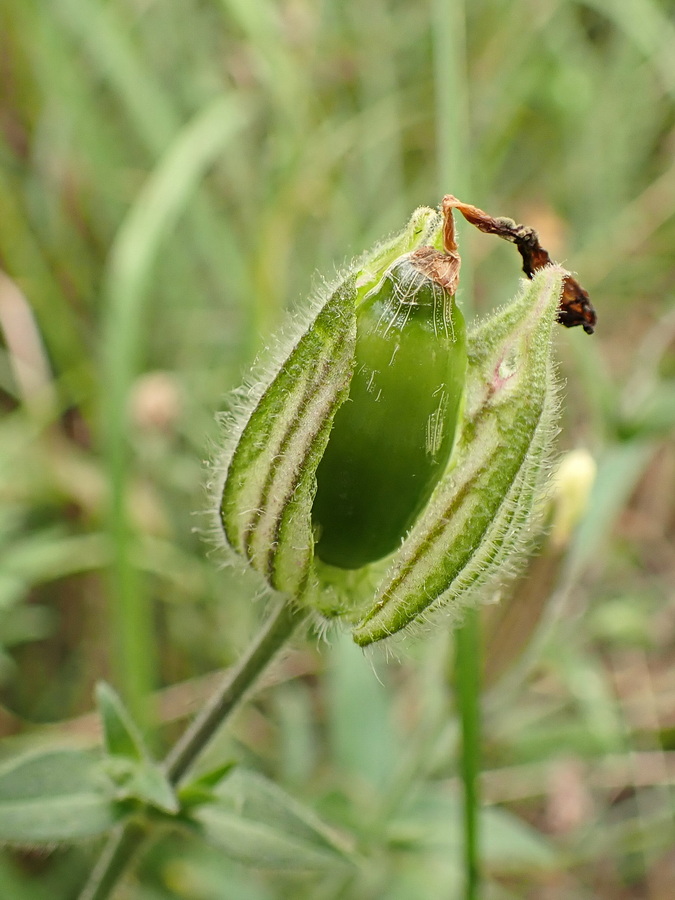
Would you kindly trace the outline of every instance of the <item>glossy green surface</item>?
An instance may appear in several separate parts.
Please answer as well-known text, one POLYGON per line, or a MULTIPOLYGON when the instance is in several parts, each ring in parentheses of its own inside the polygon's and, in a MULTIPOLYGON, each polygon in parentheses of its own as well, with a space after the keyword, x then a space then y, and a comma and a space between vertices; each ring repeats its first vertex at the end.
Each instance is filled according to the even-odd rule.
POLYGON ((428 499, 446 467, 453 446, 466 369, 465 321, 449 293, 416 270, 406 257, 394 264, 382 282, 365 298, 357 313, 356 362, 348 399, 337 412, 328 445, 317 471, 317 492, 312 512, 317 535, 316 554, 323 562, 346 569, 357 569, 394 551, 428 499))

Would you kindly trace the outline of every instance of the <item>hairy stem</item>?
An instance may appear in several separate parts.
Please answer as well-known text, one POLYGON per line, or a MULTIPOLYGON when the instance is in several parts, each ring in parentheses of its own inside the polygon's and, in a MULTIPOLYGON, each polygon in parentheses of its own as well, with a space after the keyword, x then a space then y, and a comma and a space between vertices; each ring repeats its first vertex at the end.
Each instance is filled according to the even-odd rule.
POLYGON ((164 764, 169 781, 174 785, 179 783, 214 735, 258 677, 300 624, 307 618, 307 611, 282 601, 234 669, 229 672, 221 686, 167 756, 164 764))
MULTIPOLYGON (((211 740, 277 653, 287 642, 294 632, 307 617, 307 611, 282 601, 256 636, 235 667, 229 671, 220 687, 166 757, 164 767, 170 783, 175 786, 180 783, 211 740)), ((105 900, 110 897, 115 887, 128 868, 140 845, 145 829, 138 822, 128 822, 111 836, 78 900, 105 900)))

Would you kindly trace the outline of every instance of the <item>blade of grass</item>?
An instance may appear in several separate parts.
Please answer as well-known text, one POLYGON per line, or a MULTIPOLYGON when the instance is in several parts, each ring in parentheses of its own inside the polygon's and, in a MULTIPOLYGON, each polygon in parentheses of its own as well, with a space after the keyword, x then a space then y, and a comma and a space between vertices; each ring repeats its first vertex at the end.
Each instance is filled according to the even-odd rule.
POLYGON ((659 75, 665 88, 671 96, 675 96, 675 57, 672 50, 675 39, 675 25, 666 11, 650 0, 625 0, 620 5, 606 0, 586 0, 588 5, 604 15, 623 31, 628 41, 633 42, 644 54, 645 60, 659 75))
MULTIPOLYGON (((438 194, 454 193, 457 197, 471 196, 471 145, 466 47, 466 20, 463 0, 433 0, 433 28, 436 142, 438 194)), ((472 291, 471 266, 467 250, 468 241, 464 240, 461 244, 463 262, 460 285, 460 296, 465 317, 469 318, 472 313, 472 291)), ((460 238, 469 232, 460 216, 456 226, 460 238)))
MULTIPOLYGON (((162 156, 169 143, 175 140, 186 113, 175 100, 170 88, 162 82, 144 56, 143 47, 135 44, 130 33, 130 23, 122 7, 90 0, 57 0, 51 13, 54 23, 83 53, 89 66, 110 87, 135 135, 150 155, 154 164, 162 156)), ((254 346, 255 305, 249 302, 256 295, 250 288, 244 254, 233 229, 223 227, 222 216, 209 197, 198 193, 191 204, 187 216, 189 228, 188 239, 200 261, 205 263, 221 292, 249 313, 249 345, 254 346)), ((248 103, 251 112, 250 98, 241 99, 242 106, 248 103)))
POLYGON ((243 127, 246 117, 238 104, 230 98, 218 98, 201 111, 178 135, 152 174, 120 228, 111 252, 106 274, 107 307, 103 327, 103 373, 102 416, 105 459, 111 491, 108 525, 113 545, 113 603, 118 675, 123 692, 136 720, 147 725, 145 699, 154 681, 155 655, 151 604, 132 557, 136 543, 128 509, 132 465, 129 450, 127 411, 128 394, 141 357, 144 322, 143 314, 152 268, 162 241, 186 207, 204 173, 220 155, 224 147, 243 127))
POLYGON ((466 900, 476 900, 480 896, 481 856, 479 825, 480 796, 479 779, 481 770, 480 695, 480 621, 477 610, 471 610, 455 636, 455 676, 456 694, 461 724, 460 773, 464 791, 463 806, 463 819, 465 895, 466 900))
POLYGON ((20 196, 20 187, 15 180, 0 174, 0 206, 2 210, 3 227, 0 233, 0 260, 6 260, 7 270, 28 296, 40 325, 40 332, 60 374, 76 367, 82 360, 84 348, 72 310, 54 277, 44 253, 44 249, 36 238, 20 196))
MULTIPOLYGON (((455 192, 460 196, 471 196, 471 151, 466 44, 466 15, 463 0, 434 0, 434 31, 435 99, 439 193, 455 192)), ((461 724, 460 772, 464 791, 464 871, 466 900, 478 900, 480 887, 480 850, 479 817, 480 800, 478 782, 480 771, 480 643, 478 610, 469 610, 462 626, 455 634, 455 674, 456 696, 461 724)), ((471 276, 471 263, 464 244, 462 248, 463 264, 460 294, 465 315, 470 315, 473 286, 471 276)))

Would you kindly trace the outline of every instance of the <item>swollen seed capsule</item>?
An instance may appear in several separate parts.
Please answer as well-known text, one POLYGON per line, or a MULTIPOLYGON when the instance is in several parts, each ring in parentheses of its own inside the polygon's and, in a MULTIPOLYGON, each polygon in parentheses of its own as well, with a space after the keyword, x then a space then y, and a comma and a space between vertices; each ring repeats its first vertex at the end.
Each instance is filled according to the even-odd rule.
POLYGON ((459 265, 458 256, 424 246, 396 260, 358 306, 355 364, 348 400, 337 411, 328 443, 317 471, 317 489, 312 512, 317 539, 315 554, 325 563, 345 569, 357 569, 394 551, 426 503, 446 468, 452 450, 462 401, 466 367, 465 321, 454 301, 459 265))

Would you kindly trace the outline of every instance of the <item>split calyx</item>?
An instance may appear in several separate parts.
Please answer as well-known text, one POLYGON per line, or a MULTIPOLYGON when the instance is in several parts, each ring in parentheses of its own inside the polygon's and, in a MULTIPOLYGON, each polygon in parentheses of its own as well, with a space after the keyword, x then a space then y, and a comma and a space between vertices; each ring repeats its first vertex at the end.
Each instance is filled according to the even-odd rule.
POLYGON ((287 596, 290 603, 351 623, 355 642, 366 646, 424 623, 440 609, 459 620, 464 609, 479 603, 486 587, 510 575, 538 525, 555 432, 558 407, 552 349, 552 329, 556 320, 568 326, 580 324, 591 334, 596 318, 587 294, 570 274, 552 262, 533 231, 508 219, 496 219, 447 195, 440 210, 418 208, 401 234, 381 244, 352 265, 311 306, 310 314, 275 360, 238 393, 224 421, 226 442, 217 497, 219 525, 232 556, 258 573, 269 587, 287 596), (517 244, 528 279, 518 297, 467 331, 456 297, 461 267, 452 217, 455 207, 476 227, 517 244))

